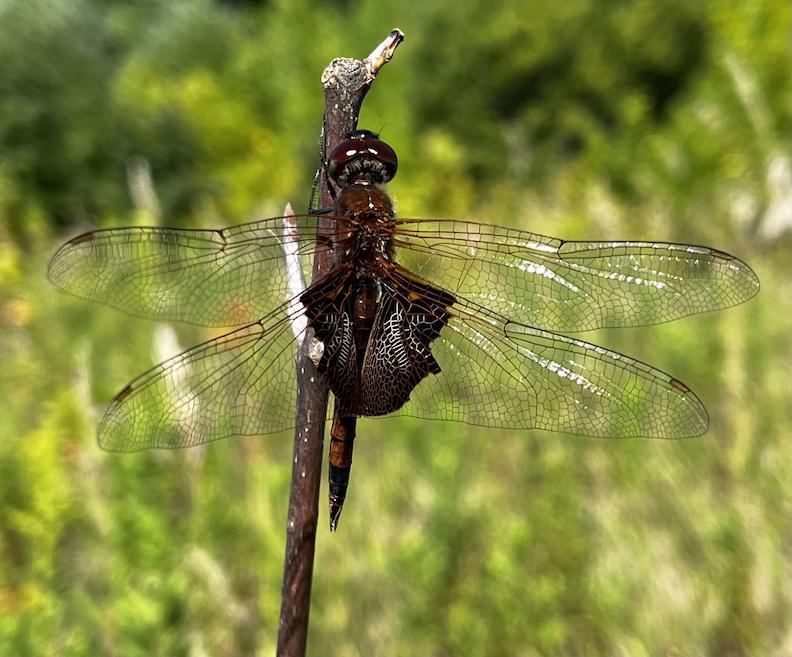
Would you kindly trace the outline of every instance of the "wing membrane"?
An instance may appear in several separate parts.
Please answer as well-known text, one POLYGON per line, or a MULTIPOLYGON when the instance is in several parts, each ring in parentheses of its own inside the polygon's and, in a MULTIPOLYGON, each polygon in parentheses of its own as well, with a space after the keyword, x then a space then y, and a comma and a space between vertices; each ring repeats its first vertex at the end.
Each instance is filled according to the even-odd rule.
MULTIPOLYGON (((629 357, 556 333, 656 323, 739 304, 758 292, 758 279, 747 265, 731 255, 705 247, 666 243, 566 241, 516 230, 459 220, 399 220, 393 237, 399 265, 394 271, 417 281, 436 281, 455 297, 432 285, 403 299, 404 312, 391 312, 388 322, 413 321, 412 331, 391 329, 400 339, 436 326, 424 336, 439 369, 426 357, 427 376, 413 391, 400 413, 423 418, 453 420, 495 427, 534 428, 602 437, 691 437, 707 431, 708 415, 695 394, 675 378, 629 357)), ((111 229, 85 234, 62 246, 51 259, 49 274, 54 283, 73 293, 143 316, 214 326, 244 324, 241 328, 180 354, 139 377, 117 395, 100 425, 100 444, 109 450, 128 451, 153 447, 185 447, 232 435, 272 433, 293 426, 294 375, 292 322, 304 316, 304 307, 289 293, 283 241, 288 240, 307 276, 316 240, 316 217, 298 217, 299 234, 286 237, 282 216, 218 231, 153 228, 111 229)), ((393 346, 385 341, 377 358, 392 357, 393 346)))
POLYGON ((193 446, 228 436, 272 433, 294 426, 294 400, 296 392, 294 357, 294 338, 291 325, 302 309, 288 317, 280 309, 269 318, 248 325, 188 350, 156 366, 133 381, 119 393, 108 408, 99 428, 99 446, 112 451, 132 451, 154 447, 168 448, 193 446))
POLYGON ((414 391, 400 413, 421 418, 449 420, 493 427, 549 430, 598 437, 639 437, 678 438, 697 436, 707 431, 708 421, 706 411, 694 393, 676 379, 644 363, 586 342, 503 320, 465 302, 454 306, 452 318, 432 345, 432 351, 441 369, 439 374, 427 377, 414 391))
POLYGON ((553 331, 574 332, 606 327, 626 327, 661 323, 692 314, 710 311, 742 303, 759 291, 758 279, 748 265, 726 253, 705 247, 657 242, 596 242, 566 241, 523 231, 456 220, 422 220, 404 219, 397 222, 395 241, 399 263, 419 275, 498 314, 528 325, 553 331))
MULTIPOLYGON (((284 217, 275 217, 222 230, 194 230, 153 227, 132 227, 94 231, 77 237, 65 244, 54 254, 49 267, 49 277, 58 286, 74 294, 108 304, 131 314, 155 319, 183 321, 206 326, 226 326, 246 324, 265 316, 289 296, 284 253, 284 217)), ((308 215, 289 218, 298 223, 299 234, 288 238, 294 241, 304 275, 310 277, 310 260, 316 240, 316 218, 308 215)))

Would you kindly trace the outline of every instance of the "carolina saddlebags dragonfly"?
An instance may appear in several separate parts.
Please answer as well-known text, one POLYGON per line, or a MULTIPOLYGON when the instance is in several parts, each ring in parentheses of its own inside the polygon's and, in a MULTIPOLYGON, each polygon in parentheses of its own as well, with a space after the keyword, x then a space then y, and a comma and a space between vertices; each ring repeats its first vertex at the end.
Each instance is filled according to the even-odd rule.
MULTIPOLYGON (((295 297, 288 294, 284 216, 218 230, 189 230, 149 227, 100 230, 75 237, 56 252, 49 266, 49 278, 61 288, 139 316, 211 326, 241 326, 168 360, 133 380, 113 399, 99 427, 99 445, 108 450, 187 447, 229 436, 278 432, 294 425, 295 376, 293 327, 299 319, 312 328, 323 349, 317 363, 335 398, 329 461, 331 530, 337 525, 348 483, 357 417, 396 413, 496 427, 551 430, 600 437, 684 438, 704 434, 708 425, 707 411, 684 383, 640 361, 558 333, 654 324, 742 303, 759 291, 758 278, 744 262, 724 252, 706 247, 657 242, 568 241, 518 230, 453 219, 395 219, 392 203, 382 187, 397 173, 397 154, 371 131, 355 131, 327 155, 326 172, 340 189, 333 207, 325 213, 335 227, 327 237, 337 265, 295 297)), ((309 274, 317 237, 317 214, 294 217, 300 234, 293 236, 304 272, 309 274)))

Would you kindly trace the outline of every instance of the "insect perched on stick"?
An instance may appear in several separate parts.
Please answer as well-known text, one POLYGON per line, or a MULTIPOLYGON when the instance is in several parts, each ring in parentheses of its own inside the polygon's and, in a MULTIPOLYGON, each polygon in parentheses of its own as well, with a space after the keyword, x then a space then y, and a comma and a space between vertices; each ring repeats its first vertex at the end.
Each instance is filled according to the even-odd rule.
POLYGON ((175 356, 133 380, 114 398, 99 427, 99 444, 107 450, 188 447, 228 436, 273 433, 294 425, 294 343, 309 326, 316 337, 315 361, 334 395, 329 463, 331 530, 337 526, 348 486, 357 417, 397 413, 494 427, 533 428, 601 437, 683 438, 704 434, 708 425, 707 411, 684 383, 644 363, 561 333, 654 324, 742 303, 758 292, 758 279, 746 264, 725 252, 701 246, 637 241, 567 241, 518 230, 454 219, 397 219, 383 186, 397 174, 397 155, 373 132, 358 130, 328 153, 325 172, 339 189, 333 206, 312 214, 265 219, 223 230, 191 230, 137 227, 101 230, 78 236, 57 250, 48 268, 51 281, 68 291, 144 317, 239 328, 175 356), (334 266, 305 289, 290 295, 284 246, 287 242, 305 272, 309 272, 320 218, 334 227, 321 237, 333 254, 334 266))

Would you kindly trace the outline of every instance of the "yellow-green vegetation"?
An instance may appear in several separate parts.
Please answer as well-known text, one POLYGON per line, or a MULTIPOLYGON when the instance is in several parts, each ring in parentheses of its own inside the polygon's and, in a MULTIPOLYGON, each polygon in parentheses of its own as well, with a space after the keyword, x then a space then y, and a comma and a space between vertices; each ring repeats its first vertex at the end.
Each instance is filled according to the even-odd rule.
POLYGON ((349 655, 620 654, 790 654, 792 645, 792 76, 789 0, 569 1, 333 3, 184 0, 126 3, 91 0, 7 1, 0 6, 0 655, 232 655, 273 653, 276 639, 291 458, 291 434, 231 439, 191 450, 109 455, 96 446, 95 429, 104 406, 128 380, 167 355, 217 333, 144 321, 59 293, 46 281, 46 259, 60 242, 87 227, 153 223, 197 227, 229 225, 280 212, 288 200, 304 211, 314 170, 323 100, 318 76, 333 56, 364 56, 396 25, 408 38, 365 102, 361 125, 381 132, 401 157, 392 192, 404 217, 459 216, 577 239, 650 239, 707 244, 738 255, 754 267, 764 287, 747 305, 656 327, 581 335, 671 372, 698 392, 712 416, 708 435, 687 441, 600 441, 539 432, 510 432, 400 419, 362 421, 346 511, 338 534, 327 531, 323 496, 308 653, 349 655))

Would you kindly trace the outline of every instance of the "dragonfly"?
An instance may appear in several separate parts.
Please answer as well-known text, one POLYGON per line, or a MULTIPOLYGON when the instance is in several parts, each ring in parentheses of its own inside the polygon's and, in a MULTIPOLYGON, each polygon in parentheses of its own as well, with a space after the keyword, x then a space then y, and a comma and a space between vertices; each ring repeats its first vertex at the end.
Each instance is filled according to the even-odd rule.
POLYGON ((336 190, 333 206, 306 214, 267 218, 218 230, 133 227, 102 229, 77 236, 55 251, 47 271, 52 282, 70 293, 110 305, 133 315, 234 329, 156 365, 124 387, 111 402, 98 428, 98 445, 110 451, 190 447, 229 436, 270 434, 293 427, 296 392, 295 343, 311 331, 316 344, 315 362, 334 397, 330 435, 329 478, 330 529, 336 530, 347 492, 358 417, 395 414, 511 429, 536 429, 606 438, 642 437, 676 439, 701 435, 708 429, 708 415, 697 395, 681 381, 643 362, 565 334, 607 327, 635 327, 665 322, 742 303, 757 293, 760 283, 751 268, 737 257, 711 247, 652 241, 573 241, 466 220, 397 218, 385 187, 398 171, 396 151, 371 131, 356 130, 328 153, 323 165, 336 190), (320 220, 332 227, 322 237, 333 254, 333 266, 305 288, 294 292, 284 248, 289 247, 304 276, 310 274, 320 220))

